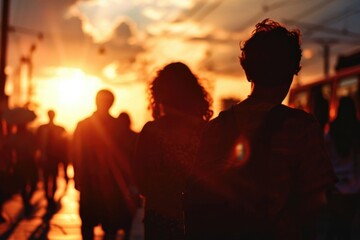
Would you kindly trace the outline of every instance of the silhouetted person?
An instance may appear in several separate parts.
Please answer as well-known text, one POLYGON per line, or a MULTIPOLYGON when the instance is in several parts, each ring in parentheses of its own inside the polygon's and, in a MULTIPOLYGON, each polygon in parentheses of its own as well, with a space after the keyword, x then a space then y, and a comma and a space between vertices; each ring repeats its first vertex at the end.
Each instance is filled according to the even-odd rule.
POLYGON ((207 125, 202 136, 196 163, 194 180, 189 186, 187 200, 187 228, 188 239, 312 239, 308 236, 303 238, 302 231, 306 224, 311 224, 325 202, 325 190, 334 183, 334 178, 330 161, 325 150, 321 128, 313 116, 301 110, 290 108, 281 104, 287 94, 295 74, 299 73, 301 54, 299 31, 295 30, 291 31, 274 21, 267 19, 257 24, 251 37, 243 43, 240 61, 252 88, 248 98, 222 113, 207 125))
POLYGON ((38 144, 40 152, 40 163, 43 171, 44 183, 45 195, 47 199, 48 203, 48 208, 50 209, 55 207, 55 201, 54 196, 57 189, 57 180, 59 164, 64 162, 65 174, 65 179, 67 179, 66 170, 68 154, 67 151, 67 138, 65 129, 61 126, 59 126, 54 123, 55 113, 53 110, 49 110, 48 113, 49 123, 39 126, 37 133, 38 144))
POLYGON ((197 78, 186 65, 180 62, 175 62, 167 65, 159 71, 150 84, 150 106, 154 120, 146 123, 140 134, 136 154, 134 172, 136 170, 141 193, 145 196, 145 240, 184 239, 184 231, 183 194, 188 176, 190 175, 202 128, 212 115, 209 96, 205 90, 199 83, 197 78))
POLYGON ((34 192, 36 188, 38 177, 38 170, 35 158, 37 147, 35 134, 28 129, 26 123, 16 125, 16 133, 9 135, 9 145, 11 149, 13 158, 12 160, 14 165, 14 174, 20 188, 21 195, 23 200, 24 206, 25 215, 28 216, 31 214, 31 205, 30 201, 34 192))
POLYGON ((358 239, 356 238, 351 238, 351 232, 356 231, 358 238, 360 233, 359 219, 357 223, 353 221, 356 213, 360 215, 360 121, 357 119, 355 103, 351 97, 340 98, 336 119, 330 125, 330 130, 326 137, 327 144, 334 169, 338 181, 330 195, 329 202, 330 225, 328 228, 328 235, 326 239, 358 239))
POLYGON ((324 131, 324 134, 326 131, 326 126, 329 120, 329 105, 328 101, 324 96, 322 92, 322 85, 312 88, 310 95, 310 111, 315 117, 319 122, 320 125, 324 131))
POLYGON ((131 226, 134 209, 131 193, 128 188, 131 182, 130 166, 126 157, 118 143, 120 135, 118 129, 118 121, 108 113, 114 101, 114 96, 112 92, 108 90, 100 90, 96 96, 96 104, 97 110, 89 117, 79 122, 75 130, 73 138, 73 156, 75 187, 80 193, 80 215, 82 222, 81 231, 84 239, 94 239, 93 229, 100 223, 105 233, 105 239, 115 239, 117 230, 124 229, 126 235, 125 239, 128 239, 131 226))
MULTIPOLYGON (((11 153, 9 149, 6 132, 4 131, 4 127, 2 127, 6 124, 2 124, 2 126, 0 126, 0 223, 5 222, 6 220, 3 215, 2 207, 4 203, 11 195, 11 191, 8 191, 12 189, 10 189, 14 184, 10 182, 11 180, 11 153)), ((0 118, 0 123, 2 120, 0 116, 0 118)))
POLYGON ((123 149, 124 149, 130 161, 133 161, 134 156, 135 152, 135 149, 138 137, 139 134, 131 129, 131 120, 129 114, 125 112, 121 112, 118 117, 117 119, 118 121, 118 125, 121 137, 120 140, 121 142, 119 143, 122 148, 123 149))

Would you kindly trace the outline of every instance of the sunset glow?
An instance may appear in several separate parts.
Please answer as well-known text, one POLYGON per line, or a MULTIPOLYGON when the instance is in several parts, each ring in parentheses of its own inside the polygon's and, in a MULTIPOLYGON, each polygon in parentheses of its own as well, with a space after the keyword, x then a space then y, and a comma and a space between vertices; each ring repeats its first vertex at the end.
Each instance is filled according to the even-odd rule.
POLYGON ((1 4, 0 75, 0 180, 1 205, 0 220, 0 239, 156 239, 166 236, 179 238, 222 239, 247 237, 262 238, 280 236, 293 238, 309 234, 313 237, 335 239, 345 236, 359 240, 360 151, 355 116, 360 117, 360 0, 2 0, 1 4), (237 185, 231 184, 237 176, 243 177, 237 185), (274 216, 280 216, 280 222, 272 221, 274 216))
POLYGON ((128 111, 133 119, 133 127, 139 130, 145 120, 146 114, 146 97, 144 84, 132 85, 117 86, 106 84, 99 78, 95 76, 88 75, 79 69, 71 68, 58 68, 54 69, 49 69, 47 74, 53 73, 45 79, 38 79, 36 82, 36 94, 34 97, 34 102, 39 105, 37 112, 38 117, 37 122, 42 123, 47 121, 46 111, 50 109, 54 109, 56 113, 56 122, 64 126, 71 133, 76 126, 77 122, 91 115, 95 110, 95 98, 97 91, 103 88, 111 89, 115 96, 115 101, 114 105, 111 109, 111 113, 115 118, 122 111, 128 111))
POLYGON ((97 91, 102 85, 100 79, 95 77, 86 75, 82 70, 69 68, 57 68, 52 70, 54 76, 50 76, 46 79, 37 80, 37 92, 35 102, 40 103, 39 119, 38 120, 42 122, 47 120, 45 112, 49 109, 54 109, 57 114, 56 118, 57 122, 64 124, 68 130, 73 129, 77 121, 94 111, 95 107, 94 102, 94 98, 97 91))
MULTIPOLYGON (((12 85, 17 78, 20 83, 17 69, 24 68, 24 62, 19 62, 22 56, 27 56, 29 47, 35 44, 37 50, 32 52, 32 63, 33 107, 39 117, 34 125, 47 122, 46 111, 53 108, 57 114, 55 120, 72 132, 78 121, 91 114, 95 110, 94 99, 96 92, 101 88, 109 88, 115 93, 116 99, 110 114, 117 116, 122 110, 130 113, 134 123, 133 127, 139 131, 151 117, 148 107, 147 84, 158 70, 170 62, 181 61, 188 65, 194 73, 202 79, 214 100, 214 117, 222 109, 222 99, 244 99, 250 93, 250 85, 246 80, 238 60, 240 53, 239 44, 248 38, 256 23, 266 18, 282 21, 291 28, 300 28, 303 32, 303 50, 302 69, 295 82, 302 84, 307 83, 323 74, 323 54, 321 44, 310 39, 326 39, 328 34, 320 29, 310 31, 305 23, 317 23, 321 24, 320 20, 331 19, 333 14, 341 9, 353 9, 357 3, 353 1, 332 1, 320 8, 315 8, 319 1, 278 1, 272 0, 257 2, 246 0, 242 1, 156 0, 117 0, 63 1, 50 0, 45 4, 41 1, 14 1, 12 8, 15 13, 10 19, 10 25, 29 28, 25 34, 15 31, 10 33, 9 40, 8 68, 9 84, 6 93, 24 105, 29 97, 28 88, 29 77, 22 78, 20 86, 12 85), (296 12, 309 12, 306 16, 294 18, 296 12), (21 88, 24 93, 15 90, 14 86, 21 88), (42 40, 37 37, 39 32, 43 34, 42 40), (19 11, 18 9, 27 9, 28 13, 19 11), (287 23, 286 19, 298 20, 287 23)), ((354 14, 329 27, 357 33, 356 24, 358 16, 354 14)), ((330 68, 335 65, 337 55, 351 51, 355 46, 339 42, 331 46, 330 68)))

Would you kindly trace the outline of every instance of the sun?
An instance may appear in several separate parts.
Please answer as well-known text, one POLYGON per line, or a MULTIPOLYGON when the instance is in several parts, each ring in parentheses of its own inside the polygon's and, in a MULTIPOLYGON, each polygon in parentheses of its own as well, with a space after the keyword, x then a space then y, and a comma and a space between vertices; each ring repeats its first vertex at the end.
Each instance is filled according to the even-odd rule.
POLYGON ((95 98, 97 91, 104 86, 99 78, 85 74, 81 69, 75 68, 64 68, 56 68, 51 70, 51 75, 46 80, 38 81, 37 86, 36 102, 39 102, 38 117, 39 115, 38 122, 47 122, 46 114, 47 110, 52 109, 56 111, 56 122, 61 123, 70 132, 74 130, 78 121, 95 112, 95 98))
POLYGON ((81 69, 77 68, 61 67, 47 69, 41 78, 36 79, 36 92, 34 99, 37 106, 36 113, 38 117, 34 123, 35 127, 48 121, 47 112, 50 108, 56 112, 55 123, 65 127, 68 132, 72 133, 79 121, 91 115, 96 111, 95 98, 98 91, 105 88, 111 90, 115 96, 115 100, 114 104, 110 110, 110 114, 115 117, 119 115, 120 112, 125 111, 131 115, 133 122, 133 129, 139 131, 147 120, 151 117, 147 109, 146 83, 134 82, 118 85, 102 81, 99 77, 88 74, 81 69))
POLYGON ((61 81, 58 81, 58 87, 57 85, 59 97, 58 101, 60 105, 61 105, 65 108, 72 108, 77 105, 82 105, 93 97, 99 87, 96 79, 92 79, 88 76, 86 76, 84 72, 80 70, 76 71, 72 71, 66 70, 70 72, 65 72, 65 78, 62 78, 61 81))

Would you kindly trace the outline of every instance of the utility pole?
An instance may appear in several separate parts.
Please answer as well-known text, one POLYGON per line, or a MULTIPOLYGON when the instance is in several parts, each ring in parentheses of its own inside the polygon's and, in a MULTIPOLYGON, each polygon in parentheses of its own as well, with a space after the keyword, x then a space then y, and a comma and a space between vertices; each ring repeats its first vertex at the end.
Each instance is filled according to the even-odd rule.
POLYGON ((323 64, 324 70, 324 75, 327 79, 330 75, 330 54, 331 46, 338 43, 338 40, 336 39, 330 39, 332 38, 327 39, 321 38, 316 38, 318 39, 314 39, 316 43, 320 44, 322 46, 323 50, 323 58, 324 66, 323 64))
POLYGON ((5 71, 6 64, 7 50, 8 29, 9 21, 10 0, 3 0, 2 3, 2 13, 1 32, 1 36, 0 63, 0 112, 6 108, 8 107, 8 99, 5 93, 6 74, 5 71))
POLYGON ((325 43, 324 45, 323 43, 323 52, 324 56, 323 54, 324 62, 324 75, 327 79, 329 77, 330 73, 330 45, 325 43))

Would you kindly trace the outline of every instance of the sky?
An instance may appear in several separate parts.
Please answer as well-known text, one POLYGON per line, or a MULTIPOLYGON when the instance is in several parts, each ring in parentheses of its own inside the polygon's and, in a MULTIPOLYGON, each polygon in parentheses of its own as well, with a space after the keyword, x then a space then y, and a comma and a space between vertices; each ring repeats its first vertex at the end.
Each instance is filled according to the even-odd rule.
POLYGON ((330 47, 330 71, 333 72, 337 56, 349 54, 360 49, 360 0, 130 0, 10 0, 10 26, 7 71, 8 75, 7 88, 8 94, 14 96, 15 81, 21 82, 21 97, 12 99, 14 105, 24 103, 29 82, 27 73, 28 65, 20 58, 31 59, 32 64, 31 81, 32 90, 31 100, 38 116, 38 123, 46 121, 46 110, 52 108, 57 112, 57 120, 71 132, 78 121, 94 111, 94 97, 99 88, 108 88, 115 92, 116 100, 111 112, 115 117, 122 111, 130 112, 135 130, 140 130, 144 123, 152 118, 147 108, 147 84, 158 70, 166 64, 175 61, 181 61, 187 64, 199 77, 214 99, 215 116, 220 109, 220 99, 225 98, 245 99, 251 88, 245 77, 238 60, 240 43, 249 37, 256 23, 268 17, 285 24, 290 28, 298 28, 302 31, 303 55, 301 72, 295 79, 294 84, 306 84, 324 76, 323 44, 328 43, 330 47), (30 51, 32 45, 37 47, 34 51, 30 51))

